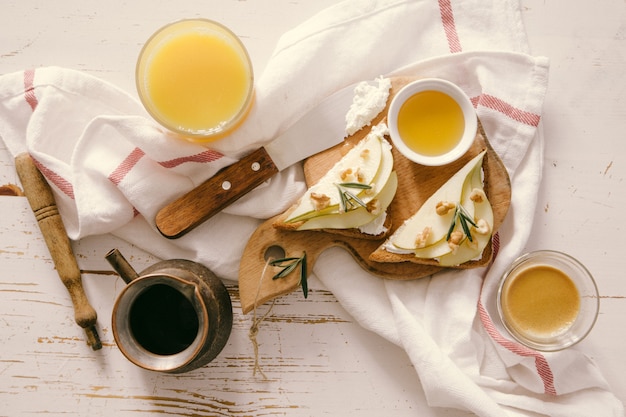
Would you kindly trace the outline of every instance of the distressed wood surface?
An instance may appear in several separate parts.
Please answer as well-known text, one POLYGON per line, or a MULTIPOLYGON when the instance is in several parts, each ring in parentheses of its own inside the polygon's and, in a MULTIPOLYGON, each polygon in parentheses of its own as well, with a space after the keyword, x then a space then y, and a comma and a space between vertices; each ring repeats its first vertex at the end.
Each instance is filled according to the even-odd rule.
POLYGON ((85 329, 88 343, 95 351, 101 348, 98 334, 96 329, 97 313, 89 303, 84 291, 82 284, 81 272, 77 263, 62 219, 57 207, 55 199, 51 189, 45 178, 36 166, 29 154, 23 153, 15 157, 15 166, 25 195, 34 214, 58 275, 70 294, 74 308, 76 323, 85 329))
MULTIPOLYGON (((110 324, 111 306, 124 283, 118 276, 93 272, 111 269, 102 256, 113 247, 119 247, 139 271, 156 261, 151 256, 108 235, 73 242, 86 293, 99 315, 98 325, 104 348, 94 353, 85 343, 83 331, 74 323, 72 303, 58 276, 25 197, 0 196, 0 416, 126 416, 149 415, 225 416, 322 416, 326 415, 463 417, 469 415, 456 410, 428 408, 418 379, 403 351, 357 325, 329 292, 314 288, 306 301, 298 291, 278 299, 270 317, 259 326, 259 362, 268 380, 253 374, 254 349, 247 335, 253 317, 241 315, 237 285, 229 284, 235 310, 234 330, 224 351, 208 366, 184 375, 164 375, 144 371, 125 360, 114 344, 110 324)), ((626 363, 623 358, 626 341, 623 323, 626 312, 626 288, 623 257, 623 210, 625 206, 626 146, 622 133, 626 130, 626 4, 623 0, 567 1, 522 0, 522 14, 533 53, 551 57, 551 77, 543 115, 545 144, 544 171, 532 236, 526 249, 558 249, 581 259, 596 277, 602 297, 599 320, 588 338, 579 345, 597 364, 618 397, 626 402, 626 363)), ((96 3, 63 1, 47 2, 6 0, 0 14, 0 74, 50 64, 82 70, 105 79, 129 91, 134 91, 133 68, 140 42, 160 25, 182 17, 204 16, 228 23, 246 40, 257 73, 261 73, 280 35, 337 0, 238 0, 157 2, 114 0, 96 3)), ((0 185, 18 182, 12 158, 0 142, 0 185)))
POLYGON ((254 374, 254 349, 248 334, 254 316, 241 314, 237 285, 228 284, 235 314, 233 331, 227 345, 214 361, 202 368, 182 375, 163 374, 142 370, 125 359, 116 347, 111 330, 111 313, 115 298, 125 284, 121 278, 113 274, 103 257, 110 248, 119 247, 137 269, 141 270, 158 260, 112 236, 85 239, 74 245, 87 294, 99 315, 98 328, 104 347, 94 353, 86 344, 83 331, 74 323, 71 300, 59 279, 26 199, 22 197, 3 197, 1 201, 4 214, 0 229, 0 263, 2 267, 0 290, 2 350, 0 354, 0 416, 59 415, 75 416, 96 415, 143 415, 246 416, 288 416, 333 415, 338 411, 403 416, 409 410, 428 412, 417 377, 403 351, 366 331, 353 322, 328 291, 312 290, 310 302, 297 293, 277 300, 269 317, 258 326, 259 364, 267 380, 260 373, 254 374))

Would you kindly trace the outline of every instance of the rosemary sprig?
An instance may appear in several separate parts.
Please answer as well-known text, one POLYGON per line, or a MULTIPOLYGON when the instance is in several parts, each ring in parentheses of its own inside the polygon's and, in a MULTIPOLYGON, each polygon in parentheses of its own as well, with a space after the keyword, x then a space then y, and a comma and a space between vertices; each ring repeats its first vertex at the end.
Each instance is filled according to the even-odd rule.
POLYGON ((356 208, 359 206, 366 207, 366 204, 358 197, 352 192, 347 189, 372 189, 371 185, 364 184, 360 183, 348 182, 349 183, 344 183, 334 184, 336 185, 340 195, 340 205, 342 213, 356 208))
POLYGON ((477 225, 465 208, 460 203, 456 205, 454 215, 449 229, 445 240, 449 240, 454 229, 455 229, 457 222, 459 222, 464 233, 471 243, 473 241, 473 237, 472 237, 469 225, 477 228, 477 225))
POLYGON ((279 267, 283 269, 272 277, 273 280, 285 277, 295 270, 300 265, 300 280, 299 284, 301 285, 305 300, 308 296, 307 269, 307 259, 305 251, 301 257, 290 257, 273 260, 269 262, 269 265, 279 267))

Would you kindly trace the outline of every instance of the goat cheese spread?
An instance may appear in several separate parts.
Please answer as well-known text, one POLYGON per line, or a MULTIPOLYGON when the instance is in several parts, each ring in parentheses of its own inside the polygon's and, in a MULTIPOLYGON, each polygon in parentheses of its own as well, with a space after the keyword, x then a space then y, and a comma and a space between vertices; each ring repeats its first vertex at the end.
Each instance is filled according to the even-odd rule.
POLYGON ((387 216, 387 212, 385 211, 382 213, 372 221, 358 228, 361 233, 368 234, 374 236, 380 235, 381 234, 387 232, 387 228, 384 226, 387 216))
POLYGON ((365 81, 358 84, 355 88, 355 95, 351 106, 346 116, 346 134, 350 136, 365 126, 369 125, 374 118, 385 108, 391 87, 391 79, 382 77, 377 77, 375 86, 370 82, 365 81))

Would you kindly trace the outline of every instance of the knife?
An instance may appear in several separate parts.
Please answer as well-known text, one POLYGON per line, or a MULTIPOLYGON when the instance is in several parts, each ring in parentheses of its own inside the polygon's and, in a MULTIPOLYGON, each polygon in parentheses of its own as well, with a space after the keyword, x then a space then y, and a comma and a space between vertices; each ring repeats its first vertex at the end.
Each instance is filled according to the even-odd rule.
POLYGON ((354 95, 355 83, 336 92, 321 102, 292 125, 287 130, 267 144, 244 157, 240 160, 224 168, 207 180, 181 197, 162 208, 156 215, 156 226, 162 235, 171 239, 180 237, 211 217, 277 173, 293 164, 342 142, 345 137, 345 116, 350 108, 354 95))

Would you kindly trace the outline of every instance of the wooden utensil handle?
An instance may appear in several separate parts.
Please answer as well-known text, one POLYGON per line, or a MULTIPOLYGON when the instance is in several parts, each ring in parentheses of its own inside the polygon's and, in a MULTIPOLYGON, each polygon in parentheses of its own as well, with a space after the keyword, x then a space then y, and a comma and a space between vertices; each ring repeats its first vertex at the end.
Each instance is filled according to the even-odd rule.
POLYGON ((215 175, 186 194, 163 208, 158 212, 155 221, 158 229, 166 238, 177 238, 185 234, 223 209, 277 173, 279 171, 264 148, 260 148, 240 160, 221 170, 215 175))
POLYGON ((74 307, 75 319, 76 323, 87 331, 89 344, 95 349, 99 348, 100 342, 95 329, 97 318, 97 313, 89 303, 83 289, 80 270, 78 266, 65 228, 50 187, 30 156, 25 153, 17 156, 15 161, 16 169, 24 190, 25 194, 34 213, 58 274, 69 293, 74 307))

